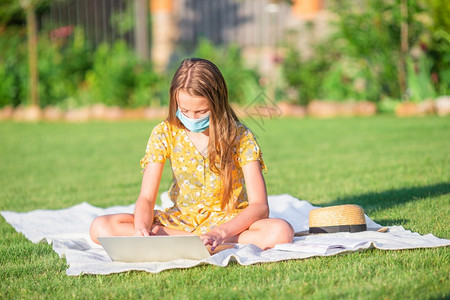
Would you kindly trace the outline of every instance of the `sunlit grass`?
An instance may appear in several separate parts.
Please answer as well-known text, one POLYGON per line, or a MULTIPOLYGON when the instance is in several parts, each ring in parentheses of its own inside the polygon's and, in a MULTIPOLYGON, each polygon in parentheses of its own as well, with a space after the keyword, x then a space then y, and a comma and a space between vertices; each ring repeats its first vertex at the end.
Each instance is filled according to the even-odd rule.
MULTIPOLYGON (((450 238, 450 179, 450 118, 434 118, 398 119, 391 117, 364 118, 322 120, 308 119, 275 119, 256 124, 254 119, 244 121, 254 131, 262 148, 268 172, 265 176, 269 194, 287 193, 317 205, 328 205, 354 203, 361 205, 369 216, 382 225, 399 225, 421 234, 432 233, 441 238, 450 238)), ((106 276, 90 276, 70 277, 65 275, 66 263, 45 244, 32 244, 2 219, 0 223, 0 298, 92 298, 213 298, 223 299, 236 298, 361 298, 366 299, 393 298, 445 298, 450 296, 450 251, 446 248, 399 251, 372 250, 344 255, 248 266, 232 264, 227 267, 203 266, 185 270, 171 270, 156 274, 130 272, 106 276)), ((125 205, 133 203, 138 195, 141 177, 139 162, 144 152, 148 136, 155 122, 89 123, 76 124, 56 123, 22 124, 5 122, 0 124, 0 210, 27 211, 40 208, 60 209, 86 201, 97 206, 125 205)), ((166 167, 162 180, 160 191, 168 189, 171 177, 170 170, 166 167)))

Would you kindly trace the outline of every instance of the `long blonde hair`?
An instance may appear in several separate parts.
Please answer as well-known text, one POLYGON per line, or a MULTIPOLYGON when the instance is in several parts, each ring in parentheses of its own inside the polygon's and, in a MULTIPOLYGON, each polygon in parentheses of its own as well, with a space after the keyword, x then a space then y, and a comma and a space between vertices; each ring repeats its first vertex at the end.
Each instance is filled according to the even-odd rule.
POLYGON ((235 205, 232 198, 232 168, 234 163, 233 156, 233 149, 236 143, 237 129, 236 123, 239 121, 235 113, 228 103, 228 90, 224 79, 218 67, 208 60, 197 58, 190 59, 185 59, 177 70, 171 82, 168 121, 179 126, 183 126, 176 116, 176 112, 178 108, 178 93, 181 91, 185 92, 192 96, 206 97, 209 101, 210 118, 208 152, 209 164, 211 171, 220 174, 222 185, 221 209, 227 208, 232 209, 235 205))

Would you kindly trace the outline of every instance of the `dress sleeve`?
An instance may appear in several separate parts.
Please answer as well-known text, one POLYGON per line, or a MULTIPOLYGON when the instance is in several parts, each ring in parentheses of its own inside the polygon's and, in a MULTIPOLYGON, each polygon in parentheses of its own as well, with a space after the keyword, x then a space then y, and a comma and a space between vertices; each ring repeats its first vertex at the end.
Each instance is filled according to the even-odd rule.
POLYGON ((240 166, 241 167, 250 162, 255 161, 259 161, 261 165, 261 169, 267 172, 267 169, 265 165, 260 147, 257 142, 253 134, 249 129, 244 127, 239 136, 237 144, 237 159, 240 166))
POLYGON ((170 134, 169 129, 166 123, 162 122, 153 129, 148 141, 145 152, 145 156, 140 160, 141 169, 143 171, 148 163, 153 162, 164 163, 169 156, 170 151, 169 146, 170 145, 169 140, 170 134))

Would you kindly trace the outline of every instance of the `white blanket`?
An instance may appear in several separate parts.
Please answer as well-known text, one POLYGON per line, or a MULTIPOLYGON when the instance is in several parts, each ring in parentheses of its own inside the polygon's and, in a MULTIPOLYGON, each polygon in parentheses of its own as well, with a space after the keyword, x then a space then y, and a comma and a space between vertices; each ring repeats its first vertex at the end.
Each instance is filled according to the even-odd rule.
MULTIPOLYGON (((135 205, 123 206, 117 206, 104 209, 92 206, 86 202, 66 209, 58 210, 39 210, 23 213, 2 211, 1 215, 19 232, 23 234, 34 243, 45 241, 53 245, 54 251, 67 260, 69 267, 66 272, 69 275, 94 274, 108 274, 134 270, 140 270, 155 273, 168 269, 179 268, 187 268, 202 264, 209 264, 225 267, 231 260, 243 265, 267 262, 273 262, 292 259, 302 259, 315 256, 327 256, 374 247, 379 249, 388 250, 438 247, 450 245, 450 240, 441 239, 429 234, 422 236, 417 233, 413 233, 399 226, 390 227, 387 233, 376 232, 381 226, 366 216, 368 231, 356 233, 340 233, 302 236, 294 238, 294 243, 277 245, 274 249, 264 251, 253 245, 238 245, 233 248, 222 251, 206 259, 200 261, 188 260, 179 260, 162 263, 128 263, 112 262, 102 247, 92 242, 89 236, 89 226, 93 219, 100 215, 133 211, 135 205)), ((289 195, 269 196, 270 217, 283 218, 292 224, 296 232, 308 231, 308 212, 315 207, 306 201, 301 201, 289 195)), ((156 209, 162 209, 171 205, 166 192, 161 197, 163 204, 156 209)))

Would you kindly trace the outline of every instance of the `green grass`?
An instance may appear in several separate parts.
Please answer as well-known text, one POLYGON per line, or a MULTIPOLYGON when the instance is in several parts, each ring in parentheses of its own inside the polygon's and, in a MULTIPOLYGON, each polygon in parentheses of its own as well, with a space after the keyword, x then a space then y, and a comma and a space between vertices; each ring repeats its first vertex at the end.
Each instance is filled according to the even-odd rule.
MULTIPOLYGON (((432 233, 440 238, 450 238, 450 118, 431 117, 408 119, 381 116, 373 118, 359 118, 320 120, 308 119, 301 120, 289 119, 264 120, 264 124, 248 119, 245 123, 254 131, 263 150, 268 172, 265 176, 269 194, 288 193, 317 205, 330 205, 352 203, 361 205, 370 217, 383 225, 399 225, 422 234, 432 233)), ((157 274, 130 272, 106 276, 87 276, 71 277, 65 275, 66 263, 56 255, 48 244, 33 244, 0 218, 0 298, 213 298, 290 299, 294 298, 429 299, 450 297, 450 249, 446 248, 394 251, 372 250, 344 255, 248 266, 233 264, 223 268, 208 265, 184 270, 170 270, 157 274)), ((53 123, 26 124, 3 122, 0 127, 0 210, 27 211, 40 208, 57 209, 68 207, 86 201, 97 206, 126 205, 134 202, 139 191, 141 177, 139 161, 144 152, 148 135, 156 122, 90 123, 77 124, 53 123)), ((167 190, 170 182, 170 172, 166 167, 159 191, 167 190)))

